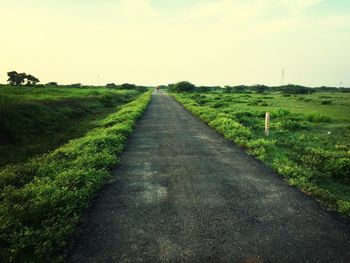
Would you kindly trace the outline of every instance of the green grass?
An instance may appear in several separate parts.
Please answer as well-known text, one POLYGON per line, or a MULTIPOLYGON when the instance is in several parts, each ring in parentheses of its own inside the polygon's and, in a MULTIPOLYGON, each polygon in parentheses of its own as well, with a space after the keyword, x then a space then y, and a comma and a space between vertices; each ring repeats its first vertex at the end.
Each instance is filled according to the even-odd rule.
POLYGON ((0 168, 8 164, 22 162, 33 156, 47 152, 55 148, 73 138, 81 136, 87 131, 95 126, 95 120, 104 116, 114 110, 116 105, 121 105, 135 98, 140 92, 133 90, 112 90, 101 88, 39 88, 17 87, 4 87, 0 89, 0 168))
POLYGON ((283 176, 291 184, 296 186, 346 216, 350 216, 350 94, 328 93, 316 93, 308 95, 286 96, 279 93, 258 94, 217 93, 188 93, 172 94, 176 99, 192 112, 226 137, 246 149, 248 153, 254 155, 283 176), (264 116, 267 111, 271 113, 271 129, 268 138, 264 133, 264 116), (323 103, 324 100, 331 101, 331 103, 323 103))
POLYGON ((67 241, 74 231, 82 216, 83 211, 87 208, 95 195, 110 176, 112 168, 118 164, 118 156, 122 151, 127 137, 131 132, 136 120, 144 111, 150 99, 151 94, 147 92, 131 102, 121 107, 117 111, 98 121, 95 128, 82 137, 74 140, 45 155, 31 159, 26 163, 10 166, 0 172, 0 262, 54 262, 64 260, 59 255, 62 249, 67 245, 67 241))
MULTIPOLYGON (((100 96, 108 92, 111 92, 111 89, 103 88, 71 88, 55 87, 57 88, 49 87, 19 87, 5 86, 0 88, 0 105, 8 102, 12 104, 17 102, 22 103, 25 101, 40 101, 70 99, 86 97, 86 98, 100 96)), ((129 92, 124 90, 120 92, 129 92)))

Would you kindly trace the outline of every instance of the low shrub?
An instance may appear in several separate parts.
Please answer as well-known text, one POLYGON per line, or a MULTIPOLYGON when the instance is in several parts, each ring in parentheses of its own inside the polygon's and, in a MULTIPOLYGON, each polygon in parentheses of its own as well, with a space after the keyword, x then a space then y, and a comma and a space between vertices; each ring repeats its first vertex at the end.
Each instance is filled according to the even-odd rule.
POLYGON ((309 102, 313 100, 311 98, 303 97, 297 97, 297 100, 304 101, 305 102, 309 102))
POLYGON ((253 106, 260 106, 258 105, 264 101, 260 99, 256 99, 256 100, 251 101, 246 105, 253 106))
POLYGON ((236 142, 242 145, 245 145, 245 141, 252 136, 252 133, 249 128, 248 128, 244 126, 232 119, 227 117, 218 117, 213 121, 209 122, 209 125, 221 133, 227 138, 236 142))
POLYGON ((350 201, 346 200, 338 200, 337 203, 337 207, 339 211, 343 214, 350 214, 350 201))
POLYGON ((283 108, 279 108, 271 112, 271 117, 282 117, 287 116, 293 114, 288 110, 283 108))
POLYGON ((282 130, 296 131, 301 129, 304 128, 302 124, 298 121, 296 121, 288 119, 284 119, 282 120, 277 122, 277 123, 276 127, 282 130))
POLYGON ((273 140, 261 138, 261 139, 250 140, 247 144, 246 146, 248 147, 248 153, 249 153, 256 156, 258 158, 262 160, 265 160, 267 157, 267 151, 270 149, 272 149, 276 142, 277 141, 273 140))
POLYGON ((215 103, 214 103, 212 107, 215 108, 227 107, 229 105, 225 102, 217 102, 215 103))
POLYGON ((317 113, 310 113, 305 115, 305 119, 310 122, 317 123, 323 122, 328 123, 332 121, 331 117, 328 116, 323 114, 317 113))
POLYGON ((333 101, 331 100, 325 100, 321 101, 321 104, 324 105, 328 105, 333 103, 333 101))
POLYGON ((334 179, 343 181, 346 183, 350 183, 350 152, 346 151, 338 150, 334 151, 308 147, 300 151, 300 158, 301 162, 308 166, 313 168, 318 171, 318 176, 323 178, 330 177, 334 179))
POLYGON ((265 102, 262 102, 257 105, 259 106, 268 106, 269 104, 265 102))
POLYGON ((261 96, 263 97, 259 97, 259 99, 274 99, 274 97, 270 96, 261 96))

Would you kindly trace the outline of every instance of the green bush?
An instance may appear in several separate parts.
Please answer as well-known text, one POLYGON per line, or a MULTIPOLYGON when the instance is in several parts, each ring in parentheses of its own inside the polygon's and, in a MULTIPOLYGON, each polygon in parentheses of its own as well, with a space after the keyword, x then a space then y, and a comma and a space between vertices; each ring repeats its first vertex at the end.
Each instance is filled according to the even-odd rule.
POLYGON ((313 148, 309 147, 304 149, 300 153, 300 160, 306 165, 313 168, 318 171, 318 176, 324 179, 331 177, 334 179, 343 181, 346 183, 350 183, 350 152, 346 151, 334 151, 326 150, 318 148, 313 148))
POLYGON ((311 88, 306 87, 298 85, 294 85, 291 84, 284 86, 281 87, 281 91, 286 94, 309 94, 315 92, 315 90, 311 88))
POLYGON ((224 116, 222 117, 218 117, 214 120, 210 122, 209 123, 210 126, 214 128, 221 133, 227 138, 236 142, 242 145, 245 145, 246 140, 251 137, 252 134, 249 128, 245 127, 238 122, 235 121, 230 118, 224 116))
POLYGON ((81 217, 83 211, 109 176, 111 170, 118 162, 118 156, 121 152, 127 136, 131 131, 136 119, 142 114, 150 99, 150 95, 148 92, 132 102, 127 104, 119 111, 100 122, 99 127, 91 131, 82 138, 74 140, 52 152, 22 165, 10 166, 0 173, 0 258, 2 262, 51 262, 56 255, 66 244, 68 238, 73 232, 81 217))
POLYGON ((296 131, 301 129, 304 128, 302 124, 298 121, 296 121, 288 119, 284 119, 282 120, 277 122, 277 128, 278 128, 282 130, 296 131))
POLYGON ((329 117, 329 116, 318 113, 310 113, 305 115, 305 119, 310 122, 316 123, 325 122, 323 123, 328 123, 332 121, 331 117, 329 117))
POLYGON ((215 108, 227 107, 229 105, 225 102, 217 102, 215 103, 214 103, 212 107, 215 108))
POLYGON ((251 101, 246 105, 251 106, 260 106, 258 105, 264 101, 260 99, 256 99, 256 100, 251 101))
POLYGON ((179 82, 174 85, 172 89, 177 92, 192 92, 194 91, 196 87, 191 83, 186 81, 181 81, 183 82, 179 82))
POLYGON ((328 105, 333 103, 333 101, 331 100, 325 100, 321 101, 321 104, 324 105, 328 105))
POLYGON ((281 108, 279 108, 271 112, 271 117, 282 117, 287 116, 292 114, 289 110, 281 108))
POLYGON ((267 157, 267 152, 269 149, 272 150, 274 145, 275 145, 276 141, 274 140, 267 139, 261 138, 262 139, 251 140, 248 142, 246 146, 248 147, 248 153, 249 153, 256 156, 257 157, 262 160, 265 160, 267 157))
POLYGON ((341 200, 337 201, 337 207, 339 211, 343 214, 350 214, 350 201, 344 200, 341 200))

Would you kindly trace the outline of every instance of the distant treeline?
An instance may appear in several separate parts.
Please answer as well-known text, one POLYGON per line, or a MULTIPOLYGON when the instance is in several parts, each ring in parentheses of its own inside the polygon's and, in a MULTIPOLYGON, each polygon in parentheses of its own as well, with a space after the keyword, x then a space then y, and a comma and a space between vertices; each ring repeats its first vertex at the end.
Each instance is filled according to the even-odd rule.
POLYGON ((40 80, 36 77, 31 74, 24 73, 19 73, 16 71, 11 71, 7 73, 8 79, 7 78, 8 85, 0 84, 2 87, 10 85, 14 87, 24 86, 31 87, 52 87, 75 88, 97 88, 99 87, 104 88, 106 87, 112 89, 135 90, 145 91, 151 87, 139 86, 134 84, 126 83, 119 85, 113 83, 109 83, 104 86, 100 86, 84 85, 80 83, 76 83, 65 85, 61 85, 56 82, 52 81, 45 84, 39 84, 40 80))
POLYGON ((48 82, 50 83, 42 84, 30 83, 22 84, 18 83, 8 84, 0 84, 0 87, 7 87, 10 85, 14 87, 14 88, 23 86, 34 87, 42 88, 47 87, 56 88, 54 87, 63 88, 106 88, 122 90, 135 90, 144 91, 149 90, 147 89, 151 87, 141 86, 140 86, 133 84, 126 83, 118 85, 113 83, 110 83, 106 85, 102 86, 84 85, 80 83, 76 83, 63 85, 64 84, 59 84, 56 82, 48 82))
POLYGON ((67 85, 59 85, 58 83, 54 82, 50 82, 41 86, 45 87, 46 86, 55 87, 74 88, 92 88, 90 87, 97 88, 105 88, 121 90, 138 90, 143 92, 148 90, 149 87, 136 85, 134 84, 126 83, 118 85, 114 83, 109 83, 104 86, 97 86, 87 85, 83 85, 80 83, 71 84, 67 85))
POLYGON ((244 85, 232 86, 223 86, 225 87, 217 86, 196 86, 191 83, 186 81, 184 81, 174 84, 170 84, 167 86, 159 86, 163 88, 167 88, 172 91, 177 92, 202 92, 221 91, 229 93, 252 92, 262 93, 269 92, 282 92, 286 94, 309 94, 315 92, 335 92, 350 93, 350 88, 340 87, 328 87, 324 86, 320 87, 309 87, 298 85, 291 84, 280 86, 253 85, 251 86, 244 85))
MULTIPOLYGON (((288 94, 308 94, 319 91, 320 92, 335 92, 350 93, 350 87, 328 87, 324 86, 320 87, 309 87, 291 84, 279 86, 253 85, 249 86, 245 85, 231 86, 196 86, 187 81, 182 81, 175 84, 164 85, 158 86, 176 92, 202 92, 221 91, 229 93, 250 92, 264 93, 267 92, 275 92, 279 91, 288 94)), ((38 78, 30 74, 22 73, 17 73, 15 70, 7 73, 8 77, 8 81, 10 85, 15 87, 19 86, 42 87, 56 87, 73 88, 106 87, 112 89, 135 90, 146 91, 149 87, 126 83, 118 85, 114 83, 109 83, 104 86, 99 86, 83 85, 80 83, 75 83, 67 85, 61 85, 56 82, 49 82, 46 84, 37 84, 40 82, 38 78)), ((0 84, 0 86, 8 86, 0 84)))

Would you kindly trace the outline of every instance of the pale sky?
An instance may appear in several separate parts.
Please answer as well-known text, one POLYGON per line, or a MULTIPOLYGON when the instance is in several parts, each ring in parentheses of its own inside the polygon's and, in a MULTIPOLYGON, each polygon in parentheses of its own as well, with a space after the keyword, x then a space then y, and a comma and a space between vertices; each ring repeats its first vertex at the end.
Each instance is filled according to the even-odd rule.
POLYGON ((168 84, 183 80, 187 80, 199 85, 219 85, 256 84, 279 85, 281 81, 281 71, 285 68, 285 82, 313 86, 327 85, 338 86, 342 80, 344 86, 350 86, 350 0, 0 0, 0 82, 4 83, 7 79, 6 72, 13 70, 30 73, 38 77, 43 84, 52 80, 63 84, 78 83, 97 85, 100 78, 100 85, 112 82, 119 84, 127 82, 144 85, 168 84))

